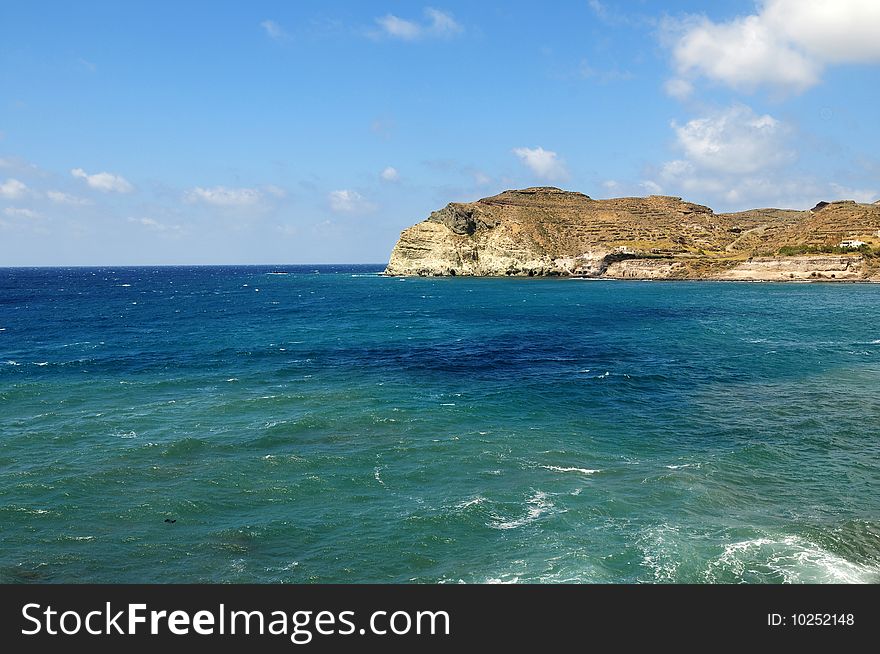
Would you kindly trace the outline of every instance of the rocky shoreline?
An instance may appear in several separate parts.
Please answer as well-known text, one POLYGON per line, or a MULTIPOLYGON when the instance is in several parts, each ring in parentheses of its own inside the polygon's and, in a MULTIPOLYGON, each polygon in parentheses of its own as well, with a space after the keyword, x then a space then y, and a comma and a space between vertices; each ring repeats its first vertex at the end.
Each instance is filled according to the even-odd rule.
POLYGON ((709 208, 669 196, 594 200, 584 194, 546 187, 509 191, 471 203, 451 203, 403 232, 392 252, 384 274, 398 276, 554 276, 617 279, 706 279, 736 281, 818 281, 833 282, 880 281, 880 204, 860 204, 853 201, 824 202, 807 211, 763 209, 717 215, 709 208))

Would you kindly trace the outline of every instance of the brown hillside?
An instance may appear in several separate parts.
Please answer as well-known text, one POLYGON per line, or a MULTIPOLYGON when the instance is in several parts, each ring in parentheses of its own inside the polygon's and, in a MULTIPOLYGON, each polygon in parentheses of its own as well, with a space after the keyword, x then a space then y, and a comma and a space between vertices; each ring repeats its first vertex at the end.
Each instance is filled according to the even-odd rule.
POLYGON ((822 203, 812 210, 759 209, 718 215, 709 208, 668 196, 635 197, 595 200, 586 195, 548 186, 508 191, 470 203, 451 203, 402 233, 385 272, 397 275, 562 275, 649 277, 710 277, 728 273, 751 257, 812 254, 810 266, 817 268, 816 255, 826 254, 859 258, 859 275, 870 275, 874 267, 870 247, 880 247, 880 205, 845 201, 822 203), (845 240, 863 241, 869 245, 853 253, 838 247, 845 240))

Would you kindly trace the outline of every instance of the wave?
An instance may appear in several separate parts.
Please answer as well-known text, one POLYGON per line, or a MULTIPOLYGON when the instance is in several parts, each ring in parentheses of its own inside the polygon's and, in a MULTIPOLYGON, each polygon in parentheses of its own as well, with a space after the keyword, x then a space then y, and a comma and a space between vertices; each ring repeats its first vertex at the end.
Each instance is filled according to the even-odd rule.
POLYGON ((524 516, 514 519, 505 519, 496 516, 494 520, 488 524, 489 527, 501 530, 515 529, 529 524, 539 519, 553 510, 555 506, 544 491, 535 491, 526 501, 527 512, 524 516))
POLYGON ((462 510, 466 509, 471 506, 476 506, 482 504, 487 500, 481 496, 476 496, 476 497, 463 501, 455 505, 456 510, 462 510))
POLYGON ((545 469, 557 472, 575 472, 586 475, 591 475, 602 471, 599 469, 590 469, 574 467, 567 467, 547 465, 540 466, 545 469))
POLYGON ((57 511, 52 511, 45 509, 37 509, 20 506, 8 505, 2 508, 2 510, 11 512, 24 513, 30 515, 58 515, 57 511))
POLYGON ((762 537, 731 543, 725 546, 722 554, 710 563, 705 573, 705 581, 712 583, 725 582, 732 580, 765 583, 877 583, 880 579, 880 567, 854 562, 827 550, 815 543, 799 536, 789 535, 777 538, 762 537))
POLYGON ((210 448, 210 443, 203 439, 192 437, 188 437, 175 441, 168 444, 162 455, 170 457, 185 457, 210 448))
POLYGON ((520 583, 520 576, 511 576, 507 578, 493 577, 485 579, 481 583, 494 585, 515 584, 520 583))
POLYGON ((678 527, 665 523, 649 529, 637 539, 637 544, 642 554, 642 565, 650 571, 652 576, 650 581, 654 583, 674 583, 679 581, 679 569, 683 559, 682 540, 678 527))

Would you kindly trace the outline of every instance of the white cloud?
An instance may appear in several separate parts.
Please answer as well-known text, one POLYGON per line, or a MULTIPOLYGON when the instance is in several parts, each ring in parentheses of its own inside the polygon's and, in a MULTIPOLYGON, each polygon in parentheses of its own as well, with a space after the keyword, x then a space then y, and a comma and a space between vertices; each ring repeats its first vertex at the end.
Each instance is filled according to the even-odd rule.
POLYGON ((663 190, 661 186, 655 182, 651 180, 642 181, 639 185, 644 189, 651 195, 656 195, 661 194, 663 190))
MULTIPOLYGON (((757 14, 737 17, 729 21, 716 23, 705 17, 691 17, 678 22, 666 22, 667 31, 674 33, 673 58, 679 80, 688 81, 701 76, 740 90, 750 91, 762 86, 777 90, 799 93, 817 84, 824 67, 831 64, 880 62, 880 3, 875 0, 767 0, 759 4, 757 14)), ((674 80, 667 85, 667 92, 676 97, 685 87, 674 80)))
POLYGON ((587 4, 598 20, 609 25, 630 25, 649 24, 650 19, 635 13, 631 13, 631 8, 627 10, 627 13, 622 13, 618 8, 622 3, 618 2, 612 3, 604 3, 597 0, 588 0, 587 4))
POLYGON ((513 149, 513 153, 520 159, 522 163, 528 167, 537 178, 548 181, 565 181, 570 177, 564 164, 559 158, 556 152, 545 150, 541 147, 533 148, 522 147, 513 149))
POLYGON ((590 8, 599 19, 606 20, 608 17, 608 11, 604 4, 598 0, 589 0, 588 4, 590 8))
POLYGON ((384 169, 380 174, 381 180, 388 182, 394 182, 399 181, 400 177, 398 170, 396 168, 389 166, 384 169))
POLYGON ((805 208, 830 192, 829 185, 791 172, 788 165, 796 159, 790 146, 791 130, 781 121, 767 114, 759 115, 748 106, 737 104, 689 121, 683 125, 672 124, 676 137, 676 146, 682 157, 664 162, 640 186, 651 194, 665 193, 708 204, 717 210, 745 209, 766 206, 805 208))
POLYGON ((829 185, 835 194, 834 199, 852 199, 860 203, 872 203, 880 197, 878 190, 858 189, 850 188, 833 182, 829 185))
POLYGON ((41 218, 40 214, 30 209, 13 207, 8 207, 4 209, 4 215, 14 218, 21 217, 29 219, 41 218))
POLYGON ((71 169, 71 175, 76 178, 82 179, 92 188, 104 192, 130 193, 135 189, 127 180, 120 176, 106 172, 102 172, 90 175, 80 168, 71 169))
POLYGON ((395 121, 391 118, 386 117, 384 118, 377 118, 372 121, 370 127, 371 132, 383 139, 388 140, 392 137, 395 126, 395 121))
POLYGON ((191 203, 201 202, 217 206, 234 207, 252 206, 258 204, 262 198, 260 191, 250 188, 230 188, 223 186, 216 186, 211 188, 195 187, 186 193, 185 200, 191 203))
POLYGON ((18 157, 0 157, 0 168, 30 176, 34 175, 41 176, 45 176, 44 172, 39 169, 39 167, 18 157))
POLYGON ((800 172, 782 164, 781 160, 766 162, 758 167, 745 170, 735 166, 726 170, 706 165, 703 159, 682 158, 668 161, 655 170, 654 179, 645 180, 639 185, 646 191, 653 194, 666 193, 709 205, 717 211, 733 211, 762 207, 772 207, 804 209, 814 206, 819 200, 852 199, 861 202, 870 202, 880 197, 877 190, 851 188, 800 172))
POLYGON ((675 46, 673 54, 679 76, 683 78, 701 76, 724 83, 736 89, 749 91, 763 84, 795 92, 803 91, 819 81, 820 65, 796 49, 788 42, 779 38, 779 34, 757 16, 749 16, 726 23, 716 24, 704 18, 688 29, 675 46))
POLYGON ((28 188, 26 184, 14 178, 9 178, 0 185, 0 197, 11 199, 17 199, 25 196, 28 192, 28 188))
POLYGON ((391 14, 385 16, 375 20, 388 36, 405 40, 414 40, 418 38, 422 35, 422 27, 416 23, 398 17, 391 14))
POLYGON ((621 186, 619 182, 615 180, 606 180, 602 182, 603 189, 604 188, 610 192, 616 192, 621 186))
POLYGON ((794 155, 786 146, 787 129, 781 122, 766 114, 758 116, 750 107, 738 104, 708 116, 692 120, 681 126, 673 124, 679 146, 689 161, 704 169, 730 174, 752 173, 758 170, 779 165, 792 160, 794 155))
POLYGON ((409 41, 413 41, 425 38, 449 38, 462 32, 463 28, 453 17, 450 13, 432 8, 427 8, 423 11, 426 19, 423 23, 401 18, 392 14, 388 14, 375 20, 381 30, 382 35, 392 38, 409 41))
POLYGON ((284 189, 275 185, 268 184, 262 187, 264 191, 268 194, 280 199, 287 197, 287 191, 284 189))
POLYGON ((445 37, 453 36, 463 31, 463 27, 455 21, 452 14, 431 8, 426 8, 425 13, 430 22, 427 30, 431 35, 445 37))
POLYGON ((137 218, 129 217, 128 222, 137 224, 147 228, 149 230, 161 233, 176 233, 181 231, 182 227, 179 225, 169 225, 148 217, 137 218))
POLYGON ((690 97, 693 92, 693 84, 687 80, 679 78, 668 79, 664 84, 664 88, 667 94, 679 100, 685 100, 690 97))
POLYGON ((92 204, 90 200, 55 190, 50 190, 45 194, 53 203, 74 206, 79 206, 92 204))
POLYGON ((875 0, 767 0, 759 17, 787 38, 810 54, 827 63, 880 63, 880 4, 875 0))
POLYGON ((493 181, 491 177, 485 173, 481 171, 477 171, 473 173, 474 183, 478 186, 486 186, 490 185, 493 181))
POLYGON ((344 189, 332 191, 328 196, 328 199, 331 210, 337 213, 348 213, 352 214, 365 213, 375 210, 375 205, 364 198, 358 191, 344 189))
POLYGON ((602 83, 630 80, 634 77, 632 73, 626 70, 621 70, 616 67, 603 69, 593 67, 586 59, 582 59, 579 63, 577 68, 576 75, 579 79, 592 80, 602 83))
POLYGON ((288 38, 288 35, 284 29, 277 23, 271 20, 264 20, 259 24, 270 38, 277 40, 282 40, 288 38))

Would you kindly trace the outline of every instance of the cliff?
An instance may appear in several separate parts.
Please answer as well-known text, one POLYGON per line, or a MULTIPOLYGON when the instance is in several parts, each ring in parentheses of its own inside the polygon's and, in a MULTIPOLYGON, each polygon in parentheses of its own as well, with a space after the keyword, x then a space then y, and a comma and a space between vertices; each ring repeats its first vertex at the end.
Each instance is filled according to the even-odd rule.
POLYGON ((816 280, 839 281, 880 280, 880 204, 859 204, 852 201, 824 202, 807 211, 760 209, 716 215, 711 208, 668 196, 654 196, 595 200, 584 194, 547 187, 508 191, 470 203, 451 203, 401 233, 385 271, 387 275, 548 276, 573 276, 644 279, 816 280))

